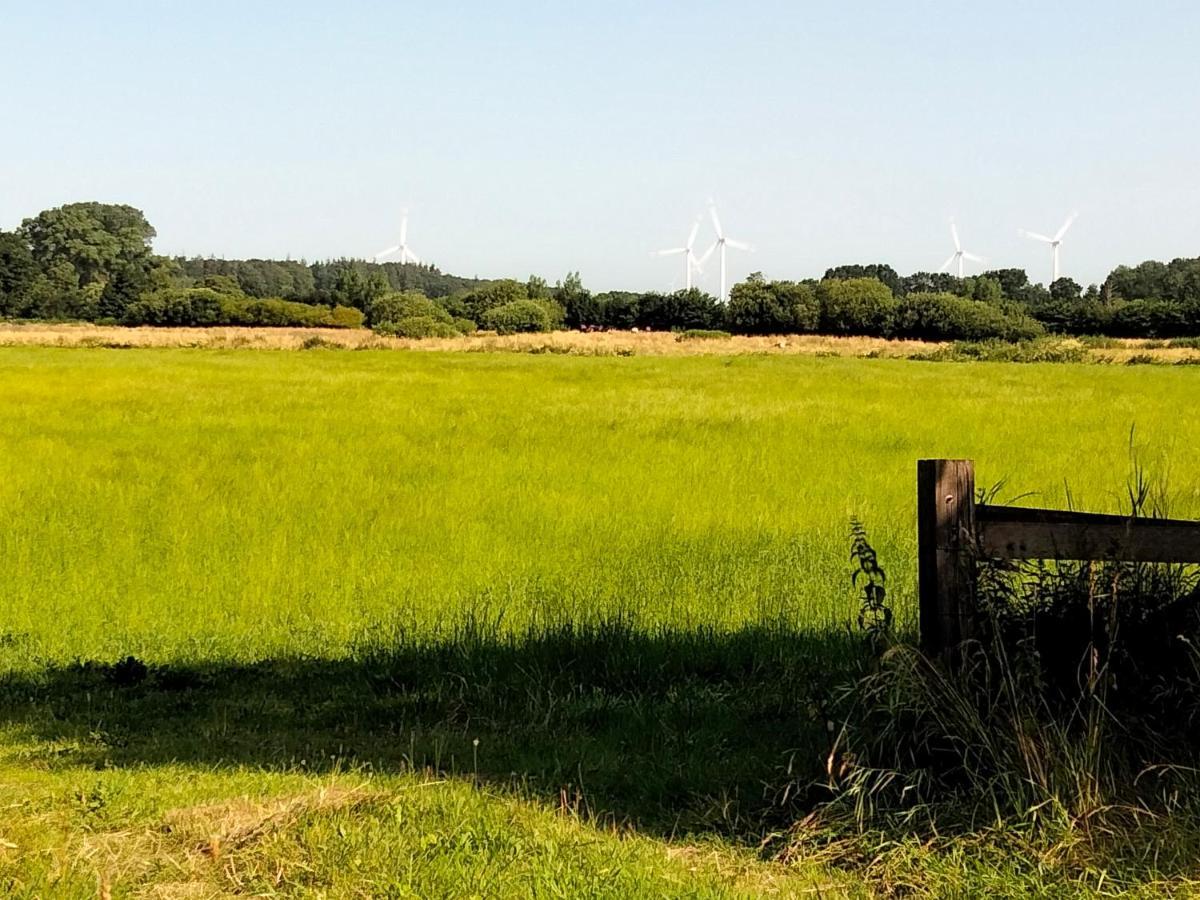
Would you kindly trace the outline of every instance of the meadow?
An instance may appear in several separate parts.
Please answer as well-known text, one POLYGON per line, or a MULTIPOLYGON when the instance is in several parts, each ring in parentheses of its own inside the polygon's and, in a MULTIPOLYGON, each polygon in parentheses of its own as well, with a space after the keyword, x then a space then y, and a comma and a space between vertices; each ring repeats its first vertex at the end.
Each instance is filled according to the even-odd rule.
MULTIPOLYGON (((594 356, 531 354, 7 347, 0 350, 0 499, 5 517, 0 543, 0 887, 12 896, 265 893, 340 896, 627 896, 856 895, 892 885, 832 859, 786 854, 789 832, 810 806, 828 746, 829 692, 853 673, 862 653, 848 556, 850 519, 863 521, 882 560, 903 634, 914 629, 915 459, 934 456, 975 458, 981 484, 1005 482, 1000 496, 1053 505, 1119 511, 1133 428, 1147 466, 1168 480, 1175 516, 1200 518, 1200 422, 1187 413, 1200 381, 1197 367, 952 363, 798 355, 594 356)), ((931 893, 1104 889, 1104 877, 1079 881, 1057 861, 1018 859, 974 869, 969 861, 914 852, 912 887, 931 893)))

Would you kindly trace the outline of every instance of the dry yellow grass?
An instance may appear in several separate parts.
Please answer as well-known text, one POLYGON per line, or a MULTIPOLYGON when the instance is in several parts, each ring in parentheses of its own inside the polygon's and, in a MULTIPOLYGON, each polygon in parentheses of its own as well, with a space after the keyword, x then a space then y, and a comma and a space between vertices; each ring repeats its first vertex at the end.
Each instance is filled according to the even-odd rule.
MULTIPOLYGON (((0 322, 0 346, 27 346, 294 350, 323 345, 352 349, 480 352, 555 353, 584 356, 685 356, 758 354, 906 358, 929 355, 942 347, 943 343, 875 338, 810 335, 766 336, 735 336, 723 339, 680 339, 671 332, 608 332, 586 333, 571 331, 501 336, 491 332, 453 338, 412 339, 380 336, 366 329, 231 327, 140 327, 100 326, 82 323, 63 324, 0 322)), ((1098 363, 1125 364, 1136 358, 1166 364, 1200 359, 1200 349, 1166 346, 1166 342, 1132 339, 1111 341, 1108 346, 1087 349, 1087 358, 1098 363)), ((1081 346, 1081 342, 1069 338, 1062 341, 1065 346, 1081 346)))
POLYGON ((808 354, 906 356, 930 352, 939 345, 915 341, 897 341, 863 337, 789 336, 678 340, 675 334, 667 332, 619 332, 585 333, 571 331, 501 336, 487 332, 455 338, 412 339, 381 337, 367 330, 227 327, 194 328, 97 326, 88 324, 0 323, 0 345, 87 347, 115 347, 299 349, 314 338, 347 349, 390 349, 480 352, 543 352, 579 355, 628 355, 651 356, 771 354, 808 354))

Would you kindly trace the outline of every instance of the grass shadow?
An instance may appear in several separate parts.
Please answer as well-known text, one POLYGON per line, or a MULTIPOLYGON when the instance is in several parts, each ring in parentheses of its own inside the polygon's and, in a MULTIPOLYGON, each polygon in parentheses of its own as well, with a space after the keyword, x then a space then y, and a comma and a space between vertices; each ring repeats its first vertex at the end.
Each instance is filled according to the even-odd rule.
POLYGON ((115 664, 83 663, 0 679, 0 720, 60 749, 51 764, 126 767, 172 763, 327 771, 360 766, 383 772, 427 770, 516 786, 602 820, 663 834, 708 832, 751 841, 788 822, 817 799, 808 786, 819 775, 828 746, 827 711, 830 689, 851 677, 862 655, 862 641, 844 632, 759 626, 726 633, 709 629, 645 631, 617 622, 588 627, 564 626, 519 636, 500 636, 469 624, 444 637, 381 641, 340 659, 277 658, 253 664, 215 663, 148 667, 134 659, 115 664))

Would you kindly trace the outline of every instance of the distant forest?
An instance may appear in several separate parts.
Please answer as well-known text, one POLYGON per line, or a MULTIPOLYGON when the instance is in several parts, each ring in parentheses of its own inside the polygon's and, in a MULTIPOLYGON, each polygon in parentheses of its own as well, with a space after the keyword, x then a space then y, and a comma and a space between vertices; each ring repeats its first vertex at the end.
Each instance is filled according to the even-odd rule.
POLYGON ((431 266, 344 259, 313 262, 166 257, 152 253, 155 231, 141 211, 126 205, 78 203, 40 212, 9 233, 0 231, 0 317, 136 325, 224 325, 370 327, 385 333, 416 337, 461 334, 484 328, 501 332, 576 329, 716 329, 755 334, 822 333, 945 340, 1032 339, 1046 333, 1124 337, 1200 337, 1200 257, 1116 267, 1101 284, 1086 287, 1062 277, 1047 287, 1030 281, 1024 269, 1000 269, 965 278, 925 271, 902 277, 886 263, 830 267, 819 280, 772 281, 757 273, 733 287, 727 305, 701 291, 592 293, 575 273, 550 286, 543 278, 483 280, 446 274, 431 266))

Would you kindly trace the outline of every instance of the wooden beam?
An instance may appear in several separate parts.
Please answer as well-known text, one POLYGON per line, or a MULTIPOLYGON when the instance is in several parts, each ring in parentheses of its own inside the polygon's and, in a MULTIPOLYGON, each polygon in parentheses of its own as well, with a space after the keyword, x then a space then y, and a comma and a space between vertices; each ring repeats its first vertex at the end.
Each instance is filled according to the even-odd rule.
POLYGON ((975 508, 973 463, 968 460, 918 460, 918 525, 919 623, 922 649, 931 657, 943 655, 951 651, 972 634, 973 612, 975 592, 975 508))
POLYGON ((1158 563, 1200 563, 1200 522, 1130 517, 1029 508, 979 505, 975 511, 981 557, 1000 559, 1113 560, 1158 563))

